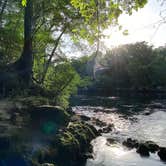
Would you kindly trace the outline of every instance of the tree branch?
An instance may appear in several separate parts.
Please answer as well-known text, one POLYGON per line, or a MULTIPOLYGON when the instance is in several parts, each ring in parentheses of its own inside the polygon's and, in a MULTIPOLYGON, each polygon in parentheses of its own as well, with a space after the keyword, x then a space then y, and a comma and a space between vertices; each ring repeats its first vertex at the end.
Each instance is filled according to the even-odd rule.
POLYGON ((66 29, 66 28, 65 26, 63 30, 55 42, 55 45, 51 53, 47 62, 46 63, 45 68, 43 74, 43 76, 41 80, 41 83, 43 83, 45 79, 48 69, 54 55, 60 40, 66 29))

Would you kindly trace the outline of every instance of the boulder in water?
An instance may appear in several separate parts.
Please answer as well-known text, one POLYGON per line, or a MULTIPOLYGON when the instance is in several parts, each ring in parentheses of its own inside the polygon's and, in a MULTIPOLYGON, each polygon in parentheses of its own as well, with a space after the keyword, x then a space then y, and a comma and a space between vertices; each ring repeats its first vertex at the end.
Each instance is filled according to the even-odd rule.
POLYGON ((83 115, 80 115, 80 117, 83 121, 87 121, 91 120, 91 118, 87 116, 83 115))
POLYGON ((159 147, 155 142, 151 141, 146 141, 145 144, 146 144, 148 148, 151 153, 154 153, 159 150, 159 147))
POLYGON ((99 130, 99 132, 106 133, 108 133, 112 131, 114 127, 114 124, 109 124, 108 126, 103 128, 99 130))
POLYGON ((127 138, 127 140, 123 142, 123 145, 129 148, 138 148, 139 144, 137 140, 129 138, 127 138))
POLYGON ((106 144, 108 145, 117 143, 116 142, 116 140, 112 138, 107 138, 107 143, 106 144))
POLYGON ((106 122, 104 122, 98 119, 94 119, 94 124, 100 127, 103 127, 107 125, 106 122))
POLYGON ((144 143, 139 144, 139 147, 138 147, 136 152, 140 154, 142 156, 146 156, 146 157, 150 156, 149 150, 147 145, 144 143))
POLYGON ((159 150, 158 155, 159 156, 161 160, 166 161, 166 148, 165 147, 161 147, 159 150))

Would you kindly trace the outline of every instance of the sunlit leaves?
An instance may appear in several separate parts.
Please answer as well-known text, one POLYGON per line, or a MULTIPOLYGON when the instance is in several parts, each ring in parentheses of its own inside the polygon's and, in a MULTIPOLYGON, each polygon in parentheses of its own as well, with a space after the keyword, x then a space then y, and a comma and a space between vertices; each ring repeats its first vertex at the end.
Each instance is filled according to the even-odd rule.
POLYGON ((27 1, 28 0, 22 0, 22 6, 24 6, 25 8, 27 1))
POLYGON ((77 87, 80 83, 80 77, 69 62, 65 62, 53 67, 55 66, 50 66, 49 70, 47 74, 46 79, 44 83, 45 88, 49 89, 51 91, 55 94, 57 98, 56 97, 57 104, 62 106, 65 107, 68 105, 68 100, 71 94, 72 94, 77 91, 77 87))
MULTIPOLYGON (((110 26, 117 26, 118 24, 118 20, 119 16, 125 12, 126 13, 130 15, 132 14, 133 10, 137 10, 142 7, 147 3, 147 0, 130 0, 126 1, 126 0, 113 1, 99 0, 91 0, 87 1, 81 0, 71 0, 71 3, 74 8, 81 14, 82 20, 85 20, 82 22, 84 25, 84 31, 82 31, 82 24, 80 24, 80 30, 75 30, 71 32, 75 33, 89 41, 93 42, 96 37, 96 39, 98 38, 98 34, 102 32, 102 31, 110 26), (88 32, 90 34, 90 38, 88 34, 88 32)), ((125 30, 122 34, 126 35, 129 33, 125 30)), ((119 29, 121 30, 122 29, 119 25, 119 29)))

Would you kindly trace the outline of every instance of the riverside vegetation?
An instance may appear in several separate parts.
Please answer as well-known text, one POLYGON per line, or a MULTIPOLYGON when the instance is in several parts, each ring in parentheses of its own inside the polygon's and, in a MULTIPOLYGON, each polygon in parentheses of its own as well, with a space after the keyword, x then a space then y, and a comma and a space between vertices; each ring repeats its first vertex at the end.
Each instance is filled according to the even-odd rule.
MULTIPOLYGON (((126 45, 107 51, 105 55, 101 55, 98 62, 103 70, 94 72, 96 57, 96 52, 90 55, 79 58, 69 58, 65 56, 65 52, 68 48, 64 47, 65 39, 70 43, 77 45, 82 41, 87 41, 91 44, 97 44, 103 30, 109 27, 110 25, 117 28, 125 34, 128 33, 118 23, 119 16, 124 12, 130 15, 146 4, 147 0, 132 0, 127 3, 123 0, 118 3, 111 0, 109 4, 105 1, 90 0, 90 2, 74 0, 21 0, 12 1, 6 0, 1 0, 0 3, 0 106, 0 165, 15 166, 33 166, 70 166, 85 165, 86 159, 91 157, 92 148, 90 142, 104 131, 106 133, 112 131, 113 123, 103 129, 97 130, 92 124, 85 120, 89 117, 76 115, 71 108, 70 99, 79 92, 83 93, 95 91, 106 92, 110 93, 114 90, 124 89, 130 91, 130 90, 153 91, 158 90, 164 92, 166 84, 165 77, 161 76, 165 73, 166 66, 165 47, 155 48, 144 42, 126 45)), ((96 121, 98 124, 103 122, 96 121)))

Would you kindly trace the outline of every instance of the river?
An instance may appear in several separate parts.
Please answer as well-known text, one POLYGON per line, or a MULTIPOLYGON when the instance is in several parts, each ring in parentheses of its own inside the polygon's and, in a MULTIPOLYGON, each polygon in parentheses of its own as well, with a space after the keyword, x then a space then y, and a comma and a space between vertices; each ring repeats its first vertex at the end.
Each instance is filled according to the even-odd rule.
MULTIPOLYGON (((157 154, 150 154, 150 157, 145 158, 136 153, 136 149, 129 150, 121 144, 127 138, 132 138, 136 139, 140 141, 152 141, 156 142, 159 146, 166 146, 166 98, 162 98, 161 96, 153 97, 144 96, 134 97, 123 97, 113 96, 109 97, 97 96, 85 96, 81 95, 83 96, 78 96, 73 99, 72 102, 73 107, 72 108, 74 112, 80 115, 84 115, 92 119, 88 123, 93 123, 94 119, 98 119, 103 122, 107 124, 114 124, 114 129, 108 133, 104 133, 99 137, 92 141, 93 149, 93 159, 88 159, 86 165, 87 166, 165 166, 166 164, 160 160, 157 154), (107 141, 108 137, 116 141, 112 144, 109 144, 107 141)), ((100 128, 99 125, 95 127, 100 128)))

